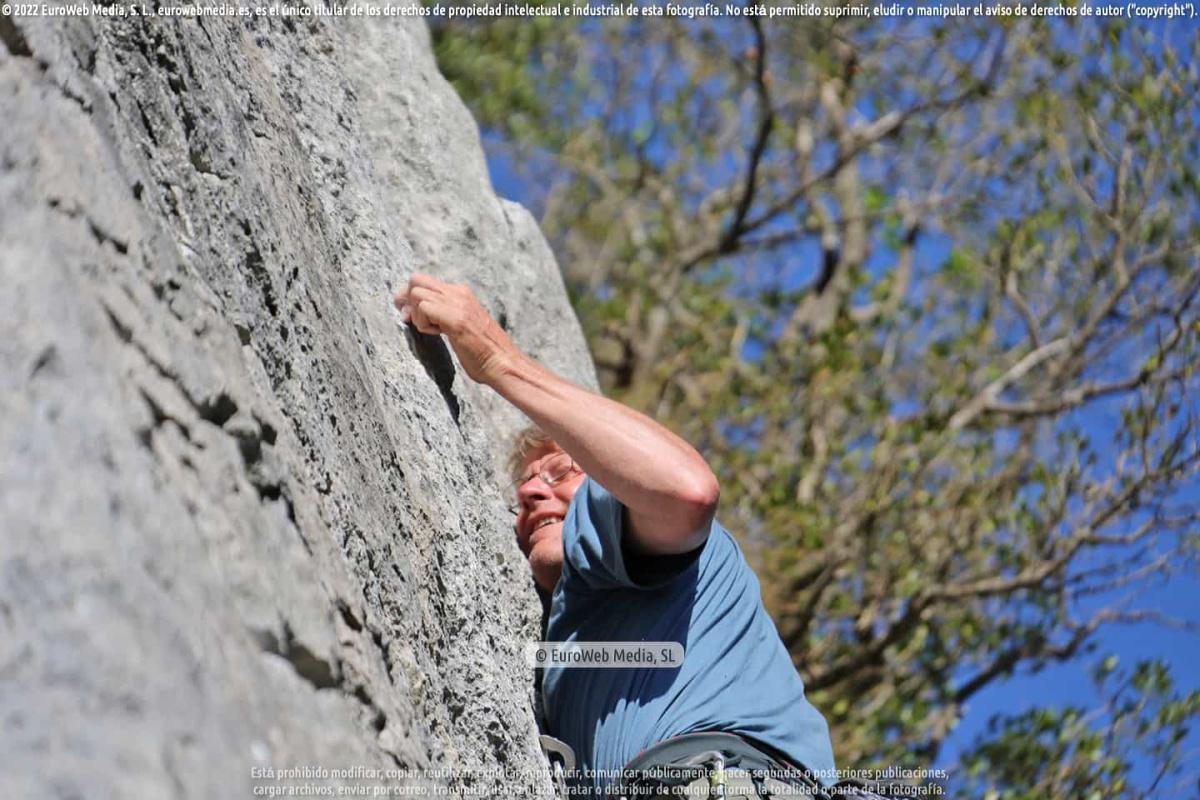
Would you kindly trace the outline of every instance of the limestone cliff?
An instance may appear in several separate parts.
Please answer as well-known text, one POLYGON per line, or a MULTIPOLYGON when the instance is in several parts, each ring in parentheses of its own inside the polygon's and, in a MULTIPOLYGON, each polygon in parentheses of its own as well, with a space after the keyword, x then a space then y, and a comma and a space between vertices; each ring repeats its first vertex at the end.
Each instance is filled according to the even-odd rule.
POLYGON ((535 636, 538 611, 527 569, 514 543, 495 465, 519 417, 461 373, 443 341, 405 331, 390 304, 390 290, 415 269, 470 284, 525 349, 579 382, 594 384, 592 368, 551 254, 527 211, 493 194, 473 121, 435 66, 421 21, 366 17, 46 19, 0 16, 0 694, 0 797, 229 798, 253 796, 252 767, 398 768, 435 771, 416 781, 462 786, 473 766, 475 796, 503 796, 496 769, 529 770, 538 766, 530 681, 520 648, 535 636))

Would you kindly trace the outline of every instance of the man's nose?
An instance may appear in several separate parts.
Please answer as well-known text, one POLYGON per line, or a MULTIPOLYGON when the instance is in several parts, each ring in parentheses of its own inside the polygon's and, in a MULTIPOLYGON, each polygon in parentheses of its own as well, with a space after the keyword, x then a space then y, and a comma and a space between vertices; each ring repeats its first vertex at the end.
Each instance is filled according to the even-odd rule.
POLYGON ((553 494, 552 489, 540 477, 535 475, 520 485, 517 492, 519 502, 527 509, 531 508, 540 501, 550 499, 553 494))

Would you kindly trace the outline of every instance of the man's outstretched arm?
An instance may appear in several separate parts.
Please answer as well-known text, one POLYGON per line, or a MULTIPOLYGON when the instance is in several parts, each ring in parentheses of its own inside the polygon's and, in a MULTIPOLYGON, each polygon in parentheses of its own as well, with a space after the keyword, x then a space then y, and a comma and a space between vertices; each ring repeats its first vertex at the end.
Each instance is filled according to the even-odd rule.
POLYGON ((702 457, 691 445, 648 417, 628 407, 577 386, 525 355, 485 310, 468 287, 446 283, 422 274, 415 274, 395 298, 396 306, 421 333, 445 334, 470 378, 489 386, 531 418, 588 473, 627 507, 629 533, 636 547, 646 553, 667 554, 689 552, 704 543, 720 494, 716 478, 702 457))

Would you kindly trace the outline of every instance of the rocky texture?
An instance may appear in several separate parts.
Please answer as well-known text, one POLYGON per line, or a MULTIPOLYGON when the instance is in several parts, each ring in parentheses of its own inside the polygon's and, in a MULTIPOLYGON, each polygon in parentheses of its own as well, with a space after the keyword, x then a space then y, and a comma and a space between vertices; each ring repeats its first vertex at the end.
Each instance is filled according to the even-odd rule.
POLYGON ((252 796, 251 767, 398 768, 435 770, 410 782, 440 783, 505 796, 495 769, 532 770, 539 764, 522 643, 535 637, 538 612, 526 566, 515 545, 494 468, 519 417, 465 377, 440 339, 416 336, 399 326, 389 291, 415 269, 470 283, 526 349, 580 382, 595 383, 589 360, 550 254, 527 211, 493 195, 472 118, 436 70, 423 23, 375 18, 34 19, 0 18, 0 797, 203 798, 252 796))

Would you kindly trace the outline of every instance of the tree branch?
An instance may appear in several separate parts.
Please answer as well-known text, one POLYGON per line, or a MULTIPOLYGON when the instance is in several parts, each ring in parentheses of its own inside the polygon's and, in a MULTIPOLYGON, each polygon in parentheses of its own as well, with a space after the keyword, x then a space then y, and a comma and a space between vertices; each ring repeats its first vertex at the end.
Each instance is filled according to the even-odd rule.
POLYGON ((761 17, 755 14, 746 16, 753 29, 756 54, 753 81, 759 100, 759 119, 755 140, 750 150, 749 159, 743 188, 730 224, 717 245, 717 253, 728 253, 736 249, 746 219, 754 200, 757 170, 765 152, 775 120, 768 84, 767 69, 767 43, 762 27, 761 17))

